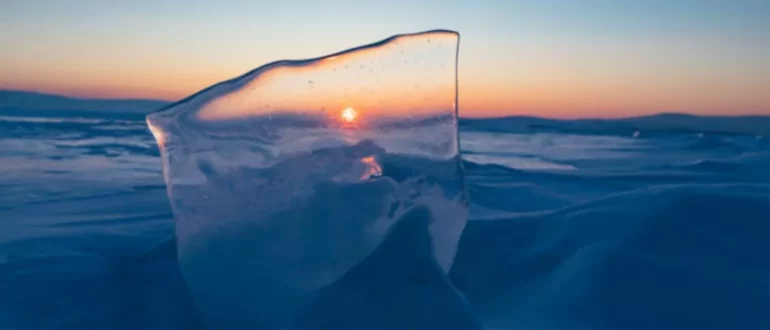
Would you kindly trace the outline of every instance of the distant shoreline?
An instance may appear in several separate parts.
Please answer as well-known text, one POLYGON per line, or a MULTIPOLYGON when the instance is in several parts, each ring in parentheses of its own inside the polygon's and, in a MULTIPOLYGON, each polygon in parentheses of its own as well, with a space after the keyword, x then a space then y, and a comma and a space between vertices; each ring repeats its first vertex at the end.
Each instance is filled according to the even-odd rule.
POLYGON ((83 111, 116 112, 147 113, 160 108, 172 102, 167 101, 140 99, 94 99, 76 98, 59 95, 34 92, 10 90, 0 90, 0 109, 21 109, 40 110, 63 111, 83 111))

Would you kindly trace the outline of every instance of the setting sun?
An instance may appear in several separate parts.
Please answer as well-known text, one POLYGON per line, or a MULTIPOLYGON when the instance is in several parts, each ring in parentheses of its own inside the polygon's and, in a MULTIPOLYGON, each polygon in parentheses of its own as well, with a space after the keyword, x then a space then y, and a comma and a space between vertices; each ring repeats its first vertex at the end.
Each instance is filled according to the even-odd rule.
POLYGON ((342 119, 346 122, 353 122, 356 118, 358 114, 358 113, 355 109, 351 107, 347 107, 342 111, 341 115, 342 119))

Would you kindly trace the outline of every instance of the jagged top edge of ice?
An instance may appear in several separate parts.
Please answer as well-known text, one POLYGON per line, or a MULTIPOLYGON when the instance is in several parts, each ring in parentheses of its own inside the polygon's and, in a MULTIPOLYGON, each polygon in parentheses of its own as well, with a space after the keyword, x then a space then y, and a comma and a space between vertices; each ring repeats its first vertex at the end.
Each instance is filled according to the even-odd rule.
MULTIPOLYGON (((154 111, 150 112, 147 117, 175 108, 180 105, 187 103, 199 97, 215 88, 227 85, 235 84, 247 79, 253 78, 253 75, 271 67, 285 65, 303 65, 363 50, 376 48, 385 45, 398 39, 433 34, 452 34, 456 36, 459 42, 460 33, 456 31, 445 29, 435 29, 419 32, 411 33, 397 34, 376 42, 355 47, 334 53, 309 59, 279 60, 267 63, 234 78, 223 81, 209 86, 181 100, 174 102, 154 111)), ((457 116, 457 102, 455 102, 455 116, 457 116)), ((460 60, 457 55, 455 61, 460 60)), ((457 81, 455 81, 455 88, 457 88, 457 81)), ((459 47, 456 51, 459 53, 459 47)), ((454 69, 457 70, 457 64, 454 69)), ((457 92, 454 97, 457 98, 457 92)), ((457 74, 454 78, 457 79, 457 74)))

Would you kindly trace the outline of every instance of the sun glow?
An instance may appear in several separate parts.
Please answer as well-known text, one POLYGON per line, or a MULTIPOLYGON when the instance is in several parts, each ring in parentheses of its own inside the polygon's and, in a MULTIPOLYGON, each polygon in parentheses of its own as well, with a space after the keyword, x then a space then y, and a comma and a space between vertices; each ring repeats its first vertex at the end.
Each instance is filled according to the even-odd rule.
POLYGON ((358 113, 355 109, 351 107, 348 107, 343 110, 342 109, 341 116, 342 120, 346 122, 351 123, 355 120, 358 115, 358 113))

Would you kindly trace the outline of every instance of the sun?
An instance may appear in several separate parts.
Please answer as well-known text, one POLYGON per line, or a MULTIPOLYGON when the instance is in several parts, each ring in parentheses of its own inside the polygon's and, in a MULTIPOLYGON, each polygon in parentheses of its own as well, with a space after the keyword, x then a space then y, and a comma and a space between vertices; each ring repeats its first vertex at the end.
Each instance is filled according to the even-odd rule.
POLYGON ((348 107, 341 111, 341 117, 343 121, 350 123, 354 121, 358 115, 358 113, 355 109, 351 107, 348 107))

